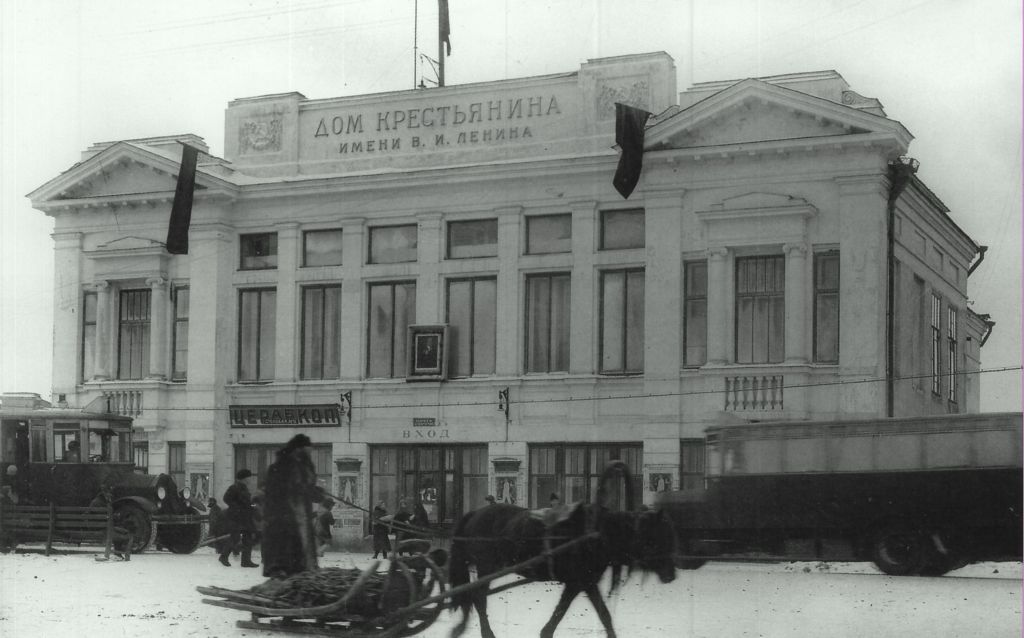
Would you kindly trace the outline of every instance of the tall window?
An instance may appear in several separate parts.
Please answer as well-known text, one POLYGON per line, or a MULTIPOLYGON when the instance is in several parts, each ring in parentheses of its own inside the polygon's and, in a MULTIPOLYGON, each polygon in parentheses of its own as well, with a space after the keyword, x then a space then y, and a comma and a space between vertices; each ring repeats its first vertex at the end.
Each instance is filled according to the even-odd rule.
POLYGON ((188 360, 188 333, 190 306, 189 288, 185 287, 175 289, 174 310, 173 347, 172 380, 183 380, 187 378, 188 360))
POLYGON ((449 259, 480 257, 491 257, 497 255, 497 219, 487 220, 456 221, 448 223, 448 243, 447 247, 449 259))
POLYGON ((372 446, 370 452, 370 502, 384 501, 389 512, 395 512, 401 499, 420 499, 431 523, 453 523, 463 514, 483 506, 487 490, 487 445, 399 445, 395 446, 372 446))
MULTIPOLYGON (((634 473, 632 476, 634 507, 638 507, 642 500, 642 475, 635 472, 642 472, 642 444, 612 444, 602 445, 574 444, 530 445, 529 490, 529 507, 547 507, 551 493, 558 495, 563 504, 578 502, 592 502, 597 492, 600 476, 610 460, 623 460, 634 473)), ((617 477, 608 483, 610 506, 614 509, 624 507, 624 482, 617 477)))
POLYGON ((447 322, 450 328, 449 371, 453 377, 493 374, 495 369, 496 317, 496 278, 479 278, 473 279, 448 280, 447 322))
POLYGON ((408 326, 415 322, 416 289, 414 282, 390 282, 381 284, 374 284, 369 286, 369 299, 367 376, 373 378, 405 376, 406 366, 406 349, 408 326))
POLYGON ((644 312, 645 274, 643 269, 604 271, 601 276, 601 373, 638 373, 644 370, 644 312))
POLYGON ((82 327, 82 349, 81 362, 82 366, 81 375, 83 381, 89 380, 95 373, 95 360, 97 336, 97 294, 93 292, 86 292, 83 296, 82 327))
POLYGON ((119 315, 118 372, 118 379, 142 379, 149 373, 150 330, 150 290, 125 290, 120 293, 119 315))
POLYGON ((144 473, 148 473, 149 461, 149 446, 148 441, 143 441, 133 443, 133 460, 135 467, 144 473))
POLYGON ((336 379, 340 377, 340 331, 341 285, 306 286, 302 291, 302 348, 301 379, 336 379))
MULTIPOLYGON (((276 453, 282 446, 276 445, 234 445, 234 468, 235 472, 242 469, 249 469, 257 479, 257 485, 261 489, 265 486, 267 468, 274 462, 276 453)), ((317 485, 329 491, 331 487, 332 465, 332 446, 328 444, 317 444, 312 446, 311 455, 315 472, 317 485)))
POLYGON ((680 489, 699 489, 704 487, 705 459, 705 444, 704 439, 682 439, 680 443, 680 489))
POLYGON ((526 280, 526 340, 525 367, 527 372, 541 372, 568 371, 569 362, 570 314, 570 276, 566 274, 529 275, 526 280))
POLYGON ((306 267, 317 266, 333 266, 342 264, 342 232, 340 229, 318 230, 303 232, 303 260, 302 265, 306 267))
POLYGON ((370 228, 369 241, 369 263, 374 264, 413 262, 417 260, 417 228, 415 224, 407 225, 370 228))
POLYGON ((941 395, 941 342, 942 338, 941 331, 941 323, 942 305, 941 298, 934 294, 931 294, 931 320, 930 324, 931 346, 930 350, 931 354, 931 389, 933 394, 941 395))
POLYGON ((816 254, 814 260, 814 275, 815 279, 814 300, 814 361, 822 363, 838 363, 839 357, 839 254, 834 252, 816 254))
POLYGON ((947 397, 950 402, 958 402, 957 392, 958 380, 957 376, 958 368, 958 344, 957 309, 948 306, 947 319, 947 349, 948 357, 947 364, 948 380, 947 397))
POLYGON ((784 260, 783 256, 768 256, 736 259, 736 363, 778 363, 784 360, 784 285, 785 279, 784 260))
POLYGON ((167 442, 168 457, 167 472, 175 482, 175 485, 179 490, 186 486, 186 442, 167 442))
POLYGON ((685 263, 684 320, 684 349, 685 355, 684 366, 699 366, 706 363, 707 343, 707 265, 706 261, 698 261, 685 263))
POLYGON ((277 268, 278 262, 278 239, 276 233, 260 233, 256 234, 246 234, 240 236, 240 252, 241 258, 240 269, 244 270, 267 269, 277 268))
POLYGON ((606 250, 636 248, 643 248, 645 244, 645 218, 643 209, 633 209, 629 210, 601 211, 600 250, 606 250))
POLYGON ((275 370, 276 320, 276 289, 254 289, 240 291, 239 316, 239 338, 238 371, 239 381, 244 382, 270 381, 274 379, 275 370))
POLYGON ((555 215, 535 216, 526 218, 526 254, 537 254, 571 252, 571 240, 572 218, 571 214, 559 214, 555 215))

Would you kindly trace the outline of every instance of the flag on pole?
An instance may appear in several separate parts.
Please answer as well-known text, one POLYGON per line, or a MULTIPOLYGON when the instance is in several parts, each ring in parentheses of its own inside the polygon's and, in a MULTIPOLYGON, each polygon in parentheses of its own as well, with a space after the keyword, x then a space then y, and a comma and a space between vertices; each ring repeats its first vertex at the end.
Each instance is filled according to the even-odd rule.
POLYGON ((616 172, 613 179, 613 185, 624 199, 628 198, 638 183, 642 168, 645 125, 651 113, 644 110, 616 102, 616 144, 622 149, 616 172))
POLYGON ((194 193, 198 149, 182 143, 183 148, 175 195, 172 206, 167 235, 166 246, 167 251, 172 254, 188 254, 188 237, 194 193))
POLYGON ((439 6, 439 34, 441 41, 445 43, 447 47, 447 56, 451 54, 450 32, 450 28, 448 4, 448 0, 438 0, 439 6))

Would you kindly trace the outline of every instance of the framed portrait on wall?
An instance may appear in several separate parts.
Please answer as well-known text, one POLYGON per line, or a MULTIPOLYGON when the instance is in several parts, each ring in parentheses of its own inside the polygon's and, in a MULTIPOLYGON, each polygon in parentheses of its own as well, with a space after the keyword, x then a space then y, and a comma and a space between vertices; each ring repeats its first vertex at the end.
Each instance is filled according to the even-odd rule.
POLYGON ((414 325, 409 327, 409 334, 407 348, 409 363, 407 374, 407 380, 440 380, 446 378, 447 370, 447 362, 448 328, 444 325, 414 325))

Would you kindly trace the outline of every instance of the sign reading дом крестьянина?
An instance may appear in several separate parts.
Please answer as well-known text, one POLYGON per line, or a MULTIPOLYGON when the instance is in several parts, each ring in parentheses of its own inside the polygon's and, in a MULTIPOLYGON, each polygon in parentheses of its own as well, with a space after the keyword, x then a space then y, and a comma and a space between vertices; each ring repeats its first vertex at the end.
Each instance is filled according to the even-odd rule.
POLYGON ((341 415, 339 406, 330 404, 315 404, 311 405, 229 405, 229 412, 230 428, 261 427, 298 426, 311 427, 324 427, 341 426, 341 415))

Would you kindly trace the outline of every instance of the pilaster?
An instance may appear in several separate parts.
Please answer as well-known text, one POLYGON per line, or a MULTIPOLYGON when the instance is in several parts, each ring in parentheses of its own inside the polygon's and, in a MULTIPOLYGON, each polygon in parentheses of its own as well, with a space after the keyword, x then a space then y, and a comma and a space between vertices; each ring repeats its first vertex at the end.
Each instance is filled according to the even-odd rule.
POLYGON ((365 218, 347 218, 341 222, 342 234, 342 253, 343 257, 342 276, 341 339, 342 355, 340 363, 340 375, 342 379, 361 379, 364 362, 365 345, 363 341, 365 313, 361 313, 366 288, 362 283, 362 265, 365 261, 365 218))
POLYGON ((146 284, 151 289, 150 343, 148 379, 164 379, 167 375, 166 355, 168 348, 168 326, 167 279, 157 277, 147 279, 146 284))
POLYGON ((712 365, 723 365, 728 362, 730 334, 729 329, 732 325, 728 311, 728 297, 733 289, 728 280, 728 270, 729 252, 727 248, 717 247, 708 249, 708 280, 707 284, 708 294, 707 329, 707 364, 712 365))
POLYGON ((113 329, 111 322, 112 315, 111 302, 111 289, 108 281, 102 280, 94 283, 93 288, 97 294, 96 321, 96 350, 94 358, 95 366, 93 380, 106 380, 111 378, 111 337, 113 329))
POLYGON ((521 252, 520 241, 523 208, 518 206, 495 208, 498 219, 498 262, 496 316, 496 334, 504 337, 496 339, 496 374, 500 376, 516 375, 519 370, 520 335, 521 315, 519 302, 520 294, 520 277, 518 267, 519 256, 521 252))
POLYGON ((276 328, 275 343, 275 379, 281 381, 294 381, 297 377, 298 360, 301 346, 298 342, 297 320, 302 308, 296 283, 296 275, 301 247, 299 225, 293 221, 276 225, 278 245, 276 328))
POLYGON ((416 288, 416 311, 415 324, 441 323, 443 316, 441 309, 441 295, 439 271, 442 247, 442 217, 440 213, 429 213, 418 217, 417 262, 418 274, 416 288))
POLYGON ((570 303, 570 372, 574 374, 592 374, 596 369, 594 359, 597 322, 596 318, 594 256, 596 248, 596 221, 597 201, 571 202, 572 220, 572 260, 570 303))
POLYGON ((805 243, 789 243, 784 245, 785 259, 785 294, 784 298, 785 312, 785 362, 790 363, 806 363, 810 358, 808 353, 809 343, 808 338, 812 330, 809 308, 807 303, 809 283, 807 268, 807 255, 810 247, 805 243))

